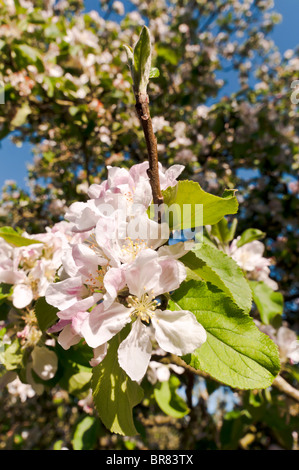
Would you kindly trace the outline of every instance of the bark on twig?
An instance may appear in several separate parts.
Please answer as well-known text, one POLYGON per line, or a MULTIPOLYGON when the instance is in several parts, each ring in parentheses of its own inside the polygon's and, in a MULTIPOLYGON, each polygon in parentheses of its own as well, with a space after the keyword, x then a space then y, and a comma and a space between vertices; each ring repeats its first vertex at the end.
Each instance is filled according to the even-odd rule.
MULTIPOLYGON (((153 197, 153 201, 155 205, 160 206, 163 202, 163 196, 161 191, 159 175, 157 144, 157 142, 154 133, 150 114, 149 105, 149 99, 147 94, 141 93, 135 93, 136 103, 135 107, 142 126, 145 138, 147 149, 149 164, 148 174, 152 190, 153 197)), ((161 214, 159 210, 159 222, 161 222, 161 214)))
POLYGON ((281 392, 292 398, 296 401, 299 402, 299 390, 298 390, 293 387, 284 379, 280 376, 277 376, 274 381, 272 385, 276 388, 281 392))
MULTIPOLYGON (((281 376, 277 376, 273 381, 272 386, 274 387, 284 394, 298 402, 299 402, 299 391, 292 386, 281 376)), ((170 355, 170 356, 163 359, 162 362, 171 363, 184 367, 187 371, 192 372, 196 375, 206 378, 210 376, 202 371, 195 369, 187 364, 179 357, 174 355, 170 355)))

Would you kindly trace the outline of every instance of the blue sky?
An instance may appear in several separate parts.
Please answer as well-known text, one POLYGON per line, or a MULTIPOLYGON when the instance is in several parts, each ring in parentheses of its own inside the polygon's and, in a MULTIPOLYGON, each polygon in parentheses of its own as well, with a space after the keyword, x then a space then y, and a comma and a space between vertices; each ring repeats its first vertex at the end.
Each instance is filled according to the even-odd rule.
MULTIPOLYGON (((15 146, 8 137, 0 143, 0 157, 1 161, 0 188, 3 186, 5 180, 10 179, 14 179, 23 188, 27 188, 26 179, 26 164, 32 161, 31 145, 26 143, 20 148, 15 146)), ((281 23, 277 25, 271 36, 282 53, 288 49, 292 49, 299 45, 298 36, 299 0, 275 0, 275 10, 282 14, 283 18, 281 23)), ((85 0, 86 10, 98 9, 99 0, 85 0)))

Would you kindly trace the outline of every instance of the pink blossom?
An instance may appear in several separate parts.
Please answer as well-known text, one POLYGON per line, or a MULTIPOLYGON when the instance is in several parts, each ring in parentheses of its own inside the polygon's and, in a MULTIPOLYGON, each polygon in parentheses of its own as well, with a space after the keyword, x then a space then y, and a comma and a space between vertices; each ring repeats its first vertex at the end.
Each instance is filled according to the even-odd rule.
POLYGON ((188 311, 181 311, 159 310, 159 301, 155 298, 164 293, 177 289, 186 276, 185 268, 179 261, 165 257, 160 257, 156 251, 148 249, 143 251, 136 257, 135 262, 128 266, 124 273, 125 281, 130 294, 128 306, 115 302, 105 311, 103 302, 96 306, 86 318, 82 325, 81 333, 89 346, 97 348, 105 344, 127 324, 133 321, 131 331, 128 336, 120 345, 118 355, 120 365, 133 380, 140 381, 144 375, 150 360, 152 349, 151 339, 153 334, 158 343, 165 351, 181 355, 189 353, 200 346, 206 339, 206 334, 204 329, 197 321, 194 315, 188 311))

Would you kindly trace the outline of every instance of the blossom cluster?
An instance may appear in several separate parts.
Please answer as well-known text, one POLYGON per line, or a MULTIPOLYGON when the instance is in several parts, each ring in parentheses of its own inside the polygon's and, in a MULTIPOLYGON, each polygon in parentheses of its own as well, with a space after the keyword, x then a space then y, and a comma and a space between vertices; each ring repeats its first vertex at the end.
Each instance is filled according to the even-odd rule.
MULTIPOLYGON (((11 348, 16 355, 18 346, 22 352, 26 352, 25 371, 26 384, 21 383, 15 371, 8 365, 8 372, 0 383, 0 388, 7 383, 9 392, 13 394, 13 390, 23 399, 43 392, 45 386, 35 381, 32 371, 41 379, 45 381, 52 379, 57 371, 58 361, 56 354, 49 346, 54 346, 56 341, 43 334, 39 326, 35 313, 35 305, 37 300, 44 296, 48 287, 55 279, 61 266, 64 253, 70 242, 77 243, 83 239, 85 235, 72 233, 72 224, 63 221, 56 224, 42 233, 31 235, 25 232, 20 234, 20 246, 15 246, 0 237, 0 284, 9 287, 7 295, 11 303, 11 307, 6 319, 0 322, 1 344, 11 348)), ((4 353, 4 365, 7 366, 6 361, 4 353)))
MULTIPOLYGON (((46 302, 57 308, 59 321, 51 328, 51 332, 61 331, 57 340, 65 350, 84 339, 93 350, 94 357, 91 361, 92 366, 99 364, 106 355, 108 342, 127 325, 131 325, 130 333, 121 343, 118 350, 118 358, 119 364, 132 380, 140 381, 146 373, 151 357, 153 346, 158 346, 167 352, 179 355, 190 353, 202 345, 206 338, 206 332, 190 311, 171 311, 164 308, 165 300, 170 292, 176 290, 186 278, 186 269, 178 259, 187 251, 184 242, 174 245, 169 245, 169 227, 149 218, 148 212, 152 199, 151 187, 147 173, 148 162, 132 166, 130 170, 116 167, 108 167, 108 179, 100 184, 92 184, 88 191, 89 201, 72 203, 64 217, 73 225, 73 231, 85 236, 82 242, 70 244, 64 252, 59 281, 51 283, 46 291, 46 302)), ((164 171, 160 165, 160 181, 162 190, 177 183, 176 179, 183 170, 182 165, 175 165, 164 171)))

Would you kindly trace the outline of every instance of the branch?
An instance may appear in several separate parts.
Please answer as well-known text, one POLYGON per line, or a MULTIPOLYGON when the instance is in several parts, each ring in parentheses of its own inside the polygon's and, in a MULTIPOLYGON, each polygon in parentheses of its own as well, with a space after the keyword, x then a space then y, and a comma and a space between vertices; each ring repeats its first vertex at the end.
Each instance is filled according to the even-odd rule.
POLYGON ((277 376, 274 381, 272 385, 276 388, 281 392, 292 398, 296 401, 299 402, 299 390, 296 389, 292 386, 284 379, 280 376, 277 376))
MULTIPOLYGON (((159 171, 158 160, 157 143, 156 138, 154 134, 150 113, 149 106, 149 99, 147 93, 136 92, 135 95, 136 103, 135 107, 142 126, 146 142, 149 164, 148 174, 152 190, 154 204, 160 206, 164 201, 160 186, 159 171)), ((161 222, 161 213, 159 219, 161 222)))
MULTIPOLYGON (((299 391, 292 386, 284 379, 281 376, 277 376, 273 381, 272 386, 279 390, 281 392, 298 402, 299 402, 299 391)), ((202 371, 195 369, 189 365, 184 362, 179 356, 171 355, 162 359, 161 363, 172 363, 177 365, 183 367, 190 372, 192 372, 197 375, 205 378, 209 378, 208 374, 202 371)))

